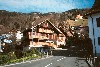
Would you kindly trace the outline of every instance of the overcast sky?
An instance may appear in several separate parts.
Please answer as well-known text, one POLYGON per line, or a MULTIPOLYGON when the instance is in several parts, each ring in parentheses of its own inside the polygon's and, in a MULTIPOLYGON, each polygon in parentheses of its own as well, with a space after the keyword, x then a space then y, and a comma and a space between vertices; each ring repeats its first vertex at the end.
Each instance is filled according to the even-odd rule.
POLYGON ((5 10, 9 11, 22 12, 24 13, 37 12, 45 13, 50 12, 63 12, 71 9, 80 8, 91 8, 94 2, 94 0, 0 0, 0 10, 5 10))

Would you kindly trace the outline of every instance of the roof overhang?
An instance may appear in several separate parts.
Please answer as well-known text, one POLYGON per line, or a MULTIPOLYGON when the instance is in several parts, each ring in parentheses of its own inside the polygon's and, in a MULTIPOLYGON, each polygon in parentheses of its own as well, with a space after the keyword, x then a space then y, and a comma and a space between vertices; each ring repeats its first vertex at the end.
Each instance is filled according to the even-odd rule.
POLYGON ((87 14, 86 12, 85 16, 93 15, 91 14, 96 14, 100 12, 100 9, 96 10, 90 10, 87 14))

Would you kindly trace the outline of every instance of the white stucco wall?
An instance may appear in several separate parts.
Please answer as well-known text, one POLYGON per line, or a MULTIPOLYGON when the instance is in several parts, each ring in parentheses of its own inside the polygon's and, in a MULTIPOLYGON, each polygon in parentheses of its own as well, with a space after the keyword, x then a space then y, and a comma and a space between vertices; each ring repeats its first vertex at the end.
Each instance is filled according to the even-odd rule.
POLYGON ((17 40, 22 38, 23 36, 23 34, 19 31, 17 31, 16 36, 16 38, 17 40))
POLYGON ((97 56, 100 56, 98 54, 100 54, 100 45, 98 44, 98 37, 100 37, 100 27, 97 27, 97 22, 96 22, 96 18, 99 18, 100 17, 100 13, 95 14, 91 15, 91 17, 90 16, 88 16, 89 36, 92 39, 92 44, 93 44, 93 53, 95 53, 94 38, 95 38, 96 52, 97 53, 97 56), (93 36, 93 26, 94 26, 94 36, 93 36), (92 18, 93 18, 93 25, 92 25, 92 18), (93 17, 91 18, 91 17, 93 17))

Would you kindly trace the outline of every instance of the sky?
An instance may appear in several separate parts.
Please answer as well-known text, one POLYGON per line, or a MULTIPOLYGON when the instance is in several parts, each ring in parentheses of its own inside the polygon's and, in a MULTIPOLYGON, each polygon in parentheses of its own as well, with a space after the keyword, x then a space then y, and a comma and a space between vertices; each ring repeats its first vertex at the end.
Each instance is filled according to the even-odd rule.
POLYGON ((85 8, 91 8, 94 3, 94 0, 0 0, 0 10, 4 10, 12 12, 14 11, 17 12, 27 13, 34 12, 39 12, 43 13, 54 12, 62 12, 73 9, 78 8, 78 9, 85 8))

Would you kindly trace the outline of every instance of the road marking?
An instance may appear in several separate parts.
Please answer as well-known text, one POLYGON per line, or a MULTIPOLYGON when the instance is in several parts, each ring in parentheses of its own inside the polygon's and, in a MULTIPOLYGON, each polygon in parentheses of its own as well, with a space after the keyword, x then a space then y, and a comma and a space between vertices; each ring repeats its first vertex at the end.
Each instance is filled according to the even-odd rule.
POLYGON ((63 59, 65 58, 60 58, 63 59))
POLYGON ((63 59, 58 59, 60 60, 56 60, 59 61, 63 59))
POLYGON ((58 59, 61 60, 63 59, 58 59))
MULTIPOLYGON (((20 63, 15 63, 18 64, 22 64, 20 63)), ((24 63, 24 62, 23 61, 23 63, 24 63)))
POLYGON ((51 64, 52 64, 52 63, 51 62, 51 64))
POLYGON ((33 60, 22 62, 13 64, 5 65, 2 67, 9 66, 16 65, 25 63, 29 62, 30 63, 33 61, 37 61, 50 58, 54 56, 49 56, 51 57, 42 58, 33 60))
POLYGON ((65 56, 64 58, 66 58, 65 56))
POLYGON ((57 61, 59 61, 58 59, 57 61))
POLYGON ((50 65, 49 63, 48 66, 50 65))
POLYGON ((46 67, 47 67, 53 64, 51 63, 45 66, 46 67))
POLYGON ((31 63, 31 61, 27 61, 30 63, 31 63))
POLYGON ((11 64, 9 65, 4 65, 6 66, 17 65, 15 64, 11 64))
POLYGON ((10 65, 4 65, 7 66, 12 66, 10 65))
POLYGON ((59 61, 65 59, 67 57, 63 57, 63 58, 56 60, 59 61))

